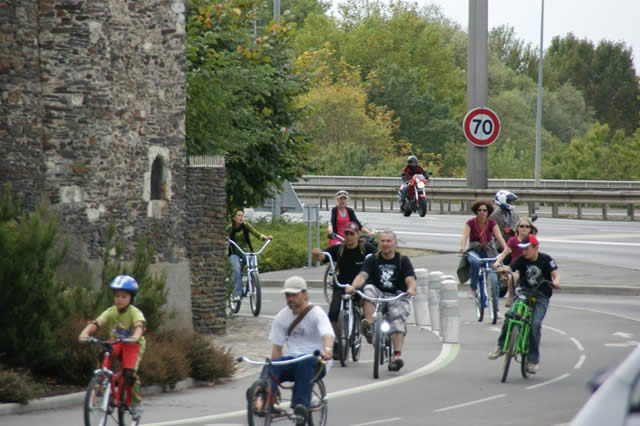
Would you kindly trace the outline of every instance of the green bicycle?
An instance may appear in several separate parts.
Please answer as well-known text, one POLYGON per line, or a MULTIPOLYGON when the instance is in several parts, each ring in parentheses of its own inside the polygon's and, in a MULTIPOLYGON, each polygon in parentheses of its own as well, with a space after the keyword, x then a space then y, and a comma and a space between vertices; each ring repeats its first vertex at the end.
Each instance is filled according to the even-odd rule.
POLYGON ((529 297, 519 292, 516 300, 509 311, 504 315, 508 322, 506 336, 503 347, 505 354, 503 365, 501 382, 505 382, 508 375, 510 364, 512 359, 521 364, 521 373, 524 379, 528 377, 527 368, 527 355, 529 351, 529 336, 531 328, 533 309, 535 302, 535 297, 529 297))

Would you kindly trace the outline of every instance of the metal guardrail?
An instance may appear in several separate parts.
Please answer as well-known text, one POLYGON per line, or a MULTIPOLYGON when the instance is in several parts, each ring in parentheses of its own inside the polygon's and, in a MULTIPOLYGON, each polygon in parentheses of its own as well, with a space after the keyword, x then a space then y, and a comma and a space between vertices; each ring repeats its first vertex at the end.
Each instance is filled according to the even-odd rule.
MULTIPOLYGON (((508 189, 515 192, 521 189, 576 189, 599 190, 640 190, 640 181, 616 181, 594 180, 540 180, 540 185, 536 187, 534 179, 488 179, 488 187, 492 189, 508 189)), ((305 175, 298 182, 294 183, 295 188, 308 185, 313 186, 329 186, 337 190, 344 186, 358 187, 363 186, 386 187, 398 187, 401 182, 400 177, 341 176, 327 176, 305 175)), ((432 187, 466 188, 466 178, 435 178, 431 177, 432 187)))
MULTIPOLYGON (((577 211, 576 218, 582 218, 584 205, 599 205, 602 209, 602 218, 607 220, 609 205, 625 206, 627 210, 627 219, 635 220, 635 205, 640 204, 640 191, 565 189, 564 190, 531 188, 516 190, 520 203, 526 203, 530 214, 534 214, 536 203, 550 203, 552 217, 559 217, 559 206, 569 204, 575 205, 577 211)), ((366 208, 365 200, 380 200, 380 211, 384 211, 386 201, 392 211, 394 201, 397 201, 397 185, 374 186, 360 185, 347 185, 345 181, 339 181, 340 185, 328 185, 294 184, 294 188, 299 198, 319 199, 321 207, 329 208, 329 200, 335 198, 336 188, 348 190, 356 208, 359 200, 363 212, 366 208)), ((434 185, 427 188, 427 196, 431 205, 435 200, 440 202, 440 213, 445 213, 445 202, 447 206, 447 211, 451 212, 452 202, 460 202, 460 212, 468 212, 468 207, 471 201, 478 199, 492 199, 495 193, 495 189, 474 189, 438 187, 434 185)))

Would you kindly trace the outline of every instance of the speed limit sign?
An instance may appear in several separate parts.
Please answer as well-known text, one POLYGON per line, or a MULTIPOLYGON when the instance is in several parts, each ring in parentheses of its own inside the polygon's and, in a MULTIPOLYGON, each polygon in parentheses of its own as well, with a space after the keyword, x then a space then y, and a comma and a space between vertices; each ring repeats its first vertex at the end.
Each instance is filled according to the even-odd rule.
POLYGON ((477 146, 487 146, 494 142, 498 137, 500 132, 500 122, 496 113, 490 109, 485 107, 481 107, 470 110, 465 116, 463 122, 463 129, 466 139, 473 144, 477 146))

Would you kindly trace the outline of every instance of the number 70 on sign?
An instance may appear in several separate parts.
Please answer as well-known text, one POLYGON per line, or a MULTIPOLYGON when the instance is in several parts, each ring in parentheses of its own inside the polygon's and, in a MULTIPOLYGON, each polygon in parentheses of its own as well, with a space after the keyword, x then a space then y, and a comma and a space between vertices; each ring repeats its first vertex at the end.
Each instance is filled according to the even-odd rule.
POLYGON ((498 138, 500 131, 500 121, 496 113, 490 109, 485 107, 481 107, 470 110, 465 116, 463 120, 463 131, 467 140, 474 145, 483 147, 491 144, 498 138))

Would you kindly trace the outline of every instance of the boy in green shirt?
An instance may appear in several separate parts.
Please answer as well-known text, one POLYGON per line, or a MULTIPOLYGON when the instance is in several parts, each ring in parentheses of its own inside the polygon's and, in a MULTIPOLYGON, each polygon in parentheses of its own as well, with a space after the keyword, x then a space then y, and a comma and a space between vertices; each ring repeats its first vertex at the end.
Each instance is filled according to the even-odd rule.
POLYGON ((142 413, 139 378, 136 374, 145 349, 145 340, 143 336, 146 321, 142 312, 132 304, 139 287, 137 282, 133 277, 126 275, 120 275, 111 280, 110 287, 114 293, 114 305, 106 310, 95 320, 89 323, 82 331, 79 337, 80 341, 86 340, 99 328, 106 327, 110 332, 110 338, 119 339, 136 340, 138 343, 118 342, 113 345, 113 358, 121 357, 121 367, 124 377, 132 386, 132 403, 130 409, 133 417, 139 419, 142 413))

